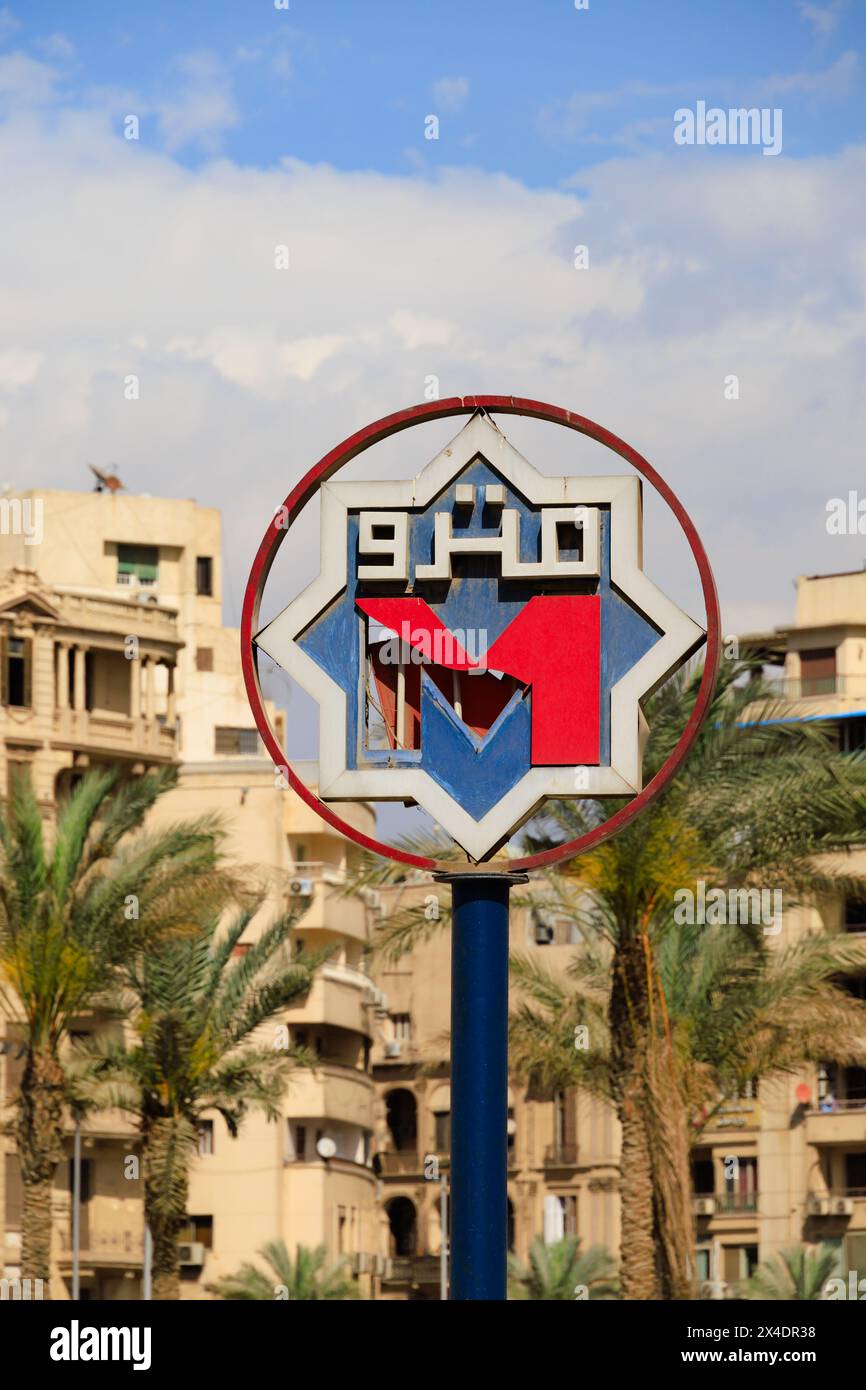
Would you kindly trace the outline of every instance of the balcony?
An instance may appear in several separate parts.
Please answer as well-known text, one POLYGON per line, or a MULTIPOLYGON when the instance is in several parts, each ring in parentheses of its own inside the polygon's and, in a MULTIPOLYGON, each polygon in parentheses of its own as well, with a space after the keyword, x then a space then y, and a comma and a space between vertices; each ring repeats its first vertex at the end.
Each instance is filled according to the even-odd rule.
POLYGON ((418 1151, 400 1150, 380 1152, 377 1156, 381 1172, 384 1177, 413 1176, 419 1176, 423 1173, 425 1156, 418 1151))
POLYGON ((777 699, 786 701, 841 699, 861 700, 866 698, 866 675, 847 675, 838 673, 834 675, 794 678, 785 678, 773 679, 770 683, 772 692, 777 699))
POLYGON ((726 1192, 715 1196, 716 1215, 721 1216, 752 1214, 758 1213, 759 1199, 757 1192, 726 1192))
MULTIPOLYGON (((143 1230, 100 1228, 88 1230, 86 1216, 82 1223, 80 1242, 80 1262, 82 1266, 131 1269, 141 1267, 143 1260, 143 1230)), ((65 1227, 60 1228, 60 1251, 58 1255, 58 1265, 64 1272, 71 1269, 73 1259, 71 1231, 65 1227)))
POLYGON ((372 1130, 375 1089, 372 1078, 362 1070, 341 1064, 323 1060, 317 1063, 315 1071, 299 1070, 292 1075, 283 1112, 289 1118, 302 1120, 329 1119, 359 1126, 366 1130, 372 1130))
POLYGON ((384 1281, 385 1285, 438 1285, 440 1281, 441 1269, 439 1256, 427 1255, 408 1257, 394 1257, 389 1260, 384 1281))
POLYGON ((300 911, 296 929, 306 932, 320 930, 366 942, 368 935, 366 908, 361 899, 346 892, 346 876, 338 867, 326 863, 309 861, 296 864, 292 871, 291 892, 293 905, 300 911))
POLYGON ((326 963, 318 971, 303 1005, 291 1008, 287 1013, 287 1019, 294 1026, 326 1024, 371 1037, 373 1029, 370 1015, 371 1007, 379 999, 379 992, 371 979, 361 971, 343 965, 326 963))
POLYGON ((569 1144, 561 1143, 547 1146, 544 1155, 544 1168, 575 1168, 578 1163, 578 1148, 576 1144, 569 1144))
POLYGON ((805 1121, 805 1135, 807 1143, 818 1146, 825 1145, 847 1145, 855 1147, 866 1143, 866 1099, 851 1100, 834 1100, 832 1110, 812 1109, 807 1113, 805 1121))
POLYGON ((66 746, 105 755, 168 761, 174 759, 176 746, 176 728, 157 719, 136 718, 106 712, 66 709, 56 709, 54 715, 54 746, 66 746))

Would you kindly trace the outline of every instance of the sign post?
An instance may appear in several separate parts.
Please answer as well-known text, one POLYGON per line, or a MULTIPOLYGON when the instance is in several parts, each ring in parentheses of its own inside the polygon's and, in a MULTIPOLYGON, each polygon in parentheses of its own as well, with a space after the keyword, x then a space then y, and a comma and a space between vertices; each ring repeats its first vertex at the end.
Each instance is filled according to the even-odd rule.
POLYGON ((509 895, 511 885, 528 882, 526 874, 468 873, 435 875, 436 881, 450 883, 452 889, 451 966, 451 1082, 452 1112, 451 1135, 452 1269, 451 1300, 500 1300, 506 1297, 507 1205, 508 1013, 509 895))
POLYGON ((458 1301, 506 1298, 509 893, 530 871, 581 854, 616 833, 656 798, 684 761, 709 708, 721 649, 718 598, 705 550, 681 503, 648 462, 625 442, 585 417, 529 399, 487 396, 454 398, 410 408, 369 425, 327 454, 293 489, 268 524, 248 581, 240 630, 246 690, 263 742, 286 782, 321 818, 367 850, 430 873, 452 889, 452 1091, 450 1298, 458 1301), (651 483, 679 520, 697 565, 706 611, 706 630, 667 597, 642 569, 642 481, 651 483), (493 417, 517 415, 558 424, 605 445, 634 468, 632 474, 554 477, 537 469, 512 446, 493 417), (319 779, 316 793, 293 772, 270 723, 258 676, 258 653, 264 651, 319 703, 319 779), (333 482, 336 472, 367 449, 411 426, 451 416, 469 416, 460 433, 413 478, 333 482), (647 698, 706 643, 704 668, 697 700, 676 747, 647 786, 642 775, 647 698), (372 838, 339 816, 335 802, 392 800, 420 807, 455 843, 455 858, 442 862, 372 838), (306 504, 318 494, 321 504, 320 575, 262 628, 258 608, 275 555, 306 504), (527 857, 502 851, 519 829, 551 799, 622 797, 622 809, 570 842, 527 857))

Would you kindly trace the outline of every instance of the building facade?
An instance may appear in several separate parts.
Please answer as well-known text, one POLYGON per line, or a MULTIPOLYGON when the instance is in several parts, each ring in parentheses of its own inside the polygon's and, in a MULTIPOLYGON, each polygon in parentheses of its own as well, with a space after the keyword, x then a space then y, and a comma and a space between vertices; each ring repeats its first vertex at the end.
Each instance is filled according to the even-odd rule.
MULTIPOLYGON (((239 673, 238 632, 223 626, 220 515, 195 503, 106 491, 83 493, 52 491, 24 495, 24 505, 42 504, 42 540, 37 546, 20 534, 0 534, 0 788, 5 796, 14 777, 29 777, 47 821, 86 769, 117 764, 128 777, 165 763, 180 763, 180 784, 157 805, 153 823, 216 811, 226 828, 226 854, 262 882, 267 900, 249 935, 271 914, 291 908, 298 914, 298 938, 312 951, 327 946, 331 953, 302 1006, 287 1011, 279 1023, 318 1057, 316 1070, 296 1073, 276 1126, 254 1115, 233 1140, 217 1115, 204 1122, 191 1186, 188 1237, 182 1244, 182 1295, 203 1298, 207 1283, 234 1270, 267 1241, 283 1236, 288 1246, 325 1244, 333 1256, 348 1255, 368 1295, 383 1272, 381 1222, 372 1159, 376 1099, 369 1058, 381 998, 364 968, 371 916, 363 900, 344 892, 354 850, 291 794, 260 747, 239 673)), ((141 1297, 144 1229, 135 1129, 123 1115, 103 1114, 82 1123, 81 1287, 84 1298, 141 1297)), ((5 1135, 0 1173, 0 1207, 5 1217, 0 1256, 7 1277, 16 1277, 20 1247, 21 1186, 12 1138, 5 1135)), ((53 1297, 71 1296, 71 1173, 67 1163, 56 1174, 53 1297)), ((0 1058, 0 1093, 9 1107, 22 1073, 15 1020, 4 1020, 0 1058)), ((372 810, 358 804, 341 808, 344 817, 370 833, 372 810)), ((107 1027, 103 1019, 78 1020, 77 1033, 107 1027)), ((274 723, 282 735, 286 716, 272 708, 274 723)))
MULTIPOLYGON (((377 923, 411 901, 429 902, 440 891, 423 873, 364 896, 345 891, 357 864, 355 849, 291 794, 262 752, 239 676, 237 631, 223 626, 220 516, 194 503, 105 492, 41 492, 45 532, 39 546, 20 535, 0 534, 0 795, 20 776, 31 778, 46 820, 87 768, 118 764, 129 777, 161 764, 179 763, 181 781, 156 810, 157 819, 219 812, 227 830, 227 853, 267 884, 266 913, 296 907, 298 937, 310 950, 331 949, 305 1002, 276 1022, 317 1056, 316 1070, 298 1072, 287 1091, 278 1125, 252 1115, 234 1140, 216 1114, 202 1126, 183 1249, 182 1296, 205 1298, 207 1284, 235 1270, 269 1240, 315 1246, 351 1261, 363 1297, 430 1300, 440 1297, 443 1202, 449 1174, 449 933, 436 931, 396 963, 370 953, 377 923)), ((793 1077, 764 1079, 746 1095, 727 1098, 695 1147, 693 1169, 699 1276, 706 1296, 730 1294, 760 1260, 801 1241, 836 1244, 841 1268, 866 1272, 866 1071, 824 1066, 793 1077)), ((575 1089, 545 1096, 512 1077, 508 1121, 509 1247, 524 1260, 533 1237, 572 1234, 616 1252, 619 1241, 619 1132, 611 1107, 575 1089)), ((777 675, 787 717, 827 720, 844 750, 866 747, 866 572, 800 579, 794 625, 743 639, 777 675)), ((138 1146, 130 1120, 109 1112, 83 1121, 81 1272, 85 1298, 141 1297, 144 1238, 141 1184, 129 1171, 138 1146)), ((561 970, 581 944, 573 924, 524 907, 512 912, 511 947, 561 970)), ((14 1279, 20 1255, 20 1183, 12 1139, 0 1133, 0 1211, 5 1215, 0 1273, 14 1279)), ((842 898, 786 915, 782 940, 812 929, 863 934, 866 916, 860 904, 842 898)), ((68 1162, 56 1176, 53 1296, 68 1299, 71 1288, 71 1180, 68 1162)), ((15 1019, 1 1021, 0 1093, 9 1107, 22 1070, 15 1019)), ((361 804, 339 807, 342 817, 372 834, 373 810, 361 804)), ((866 999, 866 971, 846 978, 843 986, 866 999)), ((75 1031, 108 1027, 106 1021, 88 1016, 75 1031)), ((298 769, 312 787, 317 769, 307 764, 298 769)), ((273 709, 274 723, 284 733, 285 714, 273 709)), ((866 875, 866 851, 852 861, 866 875)))

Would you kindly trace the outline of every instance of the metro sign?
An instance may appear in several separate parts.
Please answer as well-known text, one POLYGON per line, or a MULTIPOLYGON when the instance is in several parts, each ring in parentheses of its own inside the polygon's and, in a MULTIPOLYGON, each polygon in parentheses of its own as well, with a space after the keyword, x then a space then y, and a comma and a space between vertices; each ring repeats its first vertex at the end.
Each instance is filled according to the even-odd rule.
MULTIPOLYGON (((367 482, 332 481, 321 465, 321 575, 258 633, 249 588, 244 617, 253 640, 318 702, 320 709, 319 795, 324 801, 397 800, 422 807, 476 862, 492 855, 549 797, 637 796, 642 790, 642 752, 647 731, 642 702, 703 645, 708 634, 658 588, 642 570, 642 479, 630 476, 552 477, 540 473, 509 442, 484 409, 477 409, 460 432, 413 480, 367 482)), ((259 590, 274 548, 266 535, 260 556, 259 590)), ((467 404, 457 401, 416 413, 458 414, 467 404)))

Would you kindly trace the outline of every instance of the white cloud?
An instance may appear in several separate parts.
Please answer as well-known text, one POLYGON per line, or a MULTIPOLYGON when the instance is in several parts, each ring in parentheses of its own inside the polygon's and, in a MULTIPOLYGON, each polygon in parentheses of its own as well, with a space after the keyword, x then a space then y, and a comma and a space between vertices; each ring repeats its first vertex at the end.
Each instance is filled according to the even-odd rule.
POLYGON ((181 90, 157 103, 160 126, 167 150, 174 151, 190 145, 200 145, 206 152, 215 153, 219 149, 222 135, 239 123, 240 115, 233 95, 230 78, 219 59, 207 50, 183 56, 176 65, 183 78, 181 90))
POLYGON ((856 51, 848 50, 827 69, 813 73, 797 73, 772 77, 765 80, 761 85, 762 90, 773 95, 800 94, 832 98, 846 96, 859 70, 859 59, 856 51))
MULTIPOLYGON (((573 188, 543 189, 480 171, 446 170, 431 180, 287 163, 268 171, 240 168, 223 158, 191 171, 142 142, 133 147, 96 116, 53 111, 0 124, 0 185, 16 189, 16 216, 5 226, 0 288, 5 343, 0 372, 10 389, 4 443, 17 477, 70 488, 89 487, 86 462, 114 462, 132 490, 196 497, 225 508, 230 575, 239 587, 269 511, 318 457, 367 421, 423 398, 427 377, 438 376, 442 395, 490 392, 548 399, 599 420, 645 453, 681 495, 702 532, 718 573, 727 629, 790 616, 792 574, 862 565, 862 540, 827 537, 825 500, 863 486, 866 352, 866 147, 810 160, 719 162, 695 150, 647 159, 612 159, 577 173, 573 188), (133 371, 140 377, 140 401, 124 401, 123 377, 133 371), (274 246, 290 247, 290 270, 274 269, 274 246), (740 400, 723 399, 728 374, 740 377, 740 400), (574 269, 575 245, 589 246, 590 269, 574 269)), ((506 420, 508 435, 543 467, 594 470, 604 456, 576 436, 506 420)), ((687 557, 664 530, 648 547, 649 569, 681 599, 695 606, 687 557)), ((420 463, 459 427, 452 422, 399 436, 399 462, 420 463)))
POLYGON ((457 112, 462 109, 469 95, 470 83, 466 77, 443 77, 433 84, 432 92, 434 101, 441 109, 450 112, 457 112))
POLYGON ((63 62, 71 61, 75 57, 76 51, 74 44, 64 35, 58 31, 48 36, 37 40, 36 47, 48 57, 63 62))
POLYGON ((401 310, 390 316, 389 323, 406 348, 412 350, 421 346, 442 345, 448 342, 454 332, 453 325, 440 319, 401 310))
POLYGON ((59 75, 53 67, 30 57, 21 50, 0 56, 0 105, 10 110, 46 104, 54 100, 56 95, 56 85, 59 75))
POLYGON ((30 350, 13 348, 0 352, 0 389, 12 392, 31 383, 36 376, 44 359, 40 352, 30 350))
POLYGON ((21 23, 7 6, 0 8, 0 42, 5 41, 6 38, 21 28, 21 23))
POLYGON ((824 5, 809 3, 809 0, 798 0, 798 9, 802 20, 811 25, 815 35, 820 38, 825 38, 834 32, 838 25, 843 10, 845 6, 845 0, 831 0, 831 3, 824 5))

